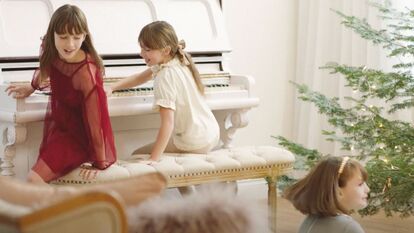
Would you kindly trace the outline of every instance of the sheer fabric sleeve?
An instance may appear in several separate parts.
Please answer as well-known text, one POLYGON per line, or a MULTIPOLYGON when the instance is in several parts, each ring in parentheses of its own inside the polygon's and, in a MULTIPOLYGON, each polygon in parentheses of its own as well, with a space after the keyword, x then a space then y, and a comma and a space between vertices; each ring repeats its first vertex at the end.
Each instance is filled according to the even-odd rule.
MULTIPOLYGON (((35 70, 35 71, 32 78, 31 85, 34 90, 44 90, 48 88, 50 88, 50 82, 49 77, 43 77, 43 81, 42 79, 40 70, 39 68, 35 70)), ((39 49, 39 60, 43 54, 44 49, 44 43, 45 43, 42 38, 42 42, 39 49)))
POLYGON ((49 77, 45 78, 41 81, 40 69, 36 69, 33 75, 32 82, 31 80, 31 85, 34 90, 45 90, 50 88, 50 82, 49 77))
POLYGON ((103 87, 102 75, 95 65, 91 63, 88 63, 79 70, 75 77, 78 78, 80 90, 83 94, 84 99, 83 104, 83 120, 85 128, 89 141, 89 152, 91 156, 91 160, 94 162, 106 162, 107 166, 98 168, 103 169, 110 165, 116 161, 116 154, 113 135, 109 115, 106 96, 103 87))

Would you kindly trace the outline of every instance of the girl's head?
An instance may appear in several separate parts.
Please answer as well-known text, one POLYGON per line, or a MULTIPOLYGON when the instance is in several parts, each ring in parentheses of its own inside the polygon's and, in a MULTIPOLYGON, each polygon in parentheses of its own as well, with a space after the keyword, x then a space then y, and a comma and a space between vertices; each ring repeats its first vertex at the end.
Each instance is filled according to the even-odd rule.
POLYGON ((321 216, 334 216, 340 213, 348 214, 353 210, 357 210, 363 208, 367 205, 367 200, 369 189, 365 182, 367 181, 368 175, 364 167, 357 161, 348 157, 337 157, 329 156, 318 163, 304 178, 285 190, 284 196, 300 211, 305 214, 309 214, 321 216))
POLYGON ((51 18, 46 34, 43 39, 43 50, 40 59, 40 66, 41 72, 47 72, 53 60, 59 57, 68 62, 77 62, 81 57, 85 57, 83 52, 90 54, 97 64, 99 68, 103 71, 103 66, 102 61, 98 55, 93 45, 86 18, 83 12, 77 6, 68 4, 62 6, 55 11, 51 18))
POLYGON ((177 55, 179 48, 179 42, 175 31, 172 26, 168 23, 164 21, 155 21, 145 26, 141 31, 138 39, 141 49, 141 55, 146 61, 148 65, 152 65, 161 64, 166 62, 177 55), (149 52, 153 52, 151 51, 157 52, 161 55, 162 59, 157 59, 151 60, 151 58, 147 59, 149 52))
POLYGON ((141 49, 141 55, 149 66, 157 65, 165 63, 172 59, 176 57, 184 64, 189 67, 195 81, 200 92, 203 93, 204 87, 201 82, 200 76, 189 54, 183 51, 185 47, 184 41, 179 41, 175 31, 173 27, 168 23, 164 21, 155 21, 151 23, 146 25, 141 31, 139 35, 138 41, 140 45, 141 49))

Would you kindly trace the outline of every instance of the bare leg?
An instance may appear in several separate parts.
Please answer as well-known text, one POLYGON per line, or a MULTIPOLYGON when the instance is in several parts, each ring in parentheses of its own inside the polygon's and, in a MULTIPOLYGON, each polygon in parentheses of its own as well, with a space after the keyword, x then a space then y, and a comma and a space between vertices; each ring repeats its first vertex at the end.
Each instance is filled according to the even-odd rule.
POLYGON ((170 139, 166 147, 165 152, 170 153, 185 153, 185 151, 178 149, 172 141, 172 139, 170 139))
MULTIPOLYGON (((153 143, 145 145, 145 146, 138 149, 133 152, 132 155, 141 154, 146 154, 150 155, 151 154, 154 143, 153 143)), ((173 144, 171 139, 170 139, 164 151, 164 152, 171 153, 182 153, 185 152, 179 149, 173 144)), ((148 165, 152 165, 157 163, 159 161, 155 161, 151 159, 147 159, 149 160, 141 160, 140 163, 148 165)))
POLYGON ((27 181, 31 183, 42 184, 47 184, 39 174, 32 170, 30 170, 27 176, 27 181))
POLYGON ((132 155, 137 154, 150 154, 152 150, 152 148, 154 144, 155 143, 152 143, 148 144, 135 150, 136 151, 132 152, 132 155))
POLYGON ((48 165, 41 159, 39 159, 34 165, 28 174, 27 181, 32 183, 43 184, 48 182, 58 177, 58 175, 54 173, 48 165))
MULTIPOLYGON (((132 154, 132 155, 137 154, 150 154, 154 145, 154 143, 149 143, 151 144, 148 144, 135 150, 132 154)), ((172 141, 172 139, 170 139, 167 145, 165 150, 164 151, 168 153, 183 153, 185 152, 181 150, 176 147, 172 141)))

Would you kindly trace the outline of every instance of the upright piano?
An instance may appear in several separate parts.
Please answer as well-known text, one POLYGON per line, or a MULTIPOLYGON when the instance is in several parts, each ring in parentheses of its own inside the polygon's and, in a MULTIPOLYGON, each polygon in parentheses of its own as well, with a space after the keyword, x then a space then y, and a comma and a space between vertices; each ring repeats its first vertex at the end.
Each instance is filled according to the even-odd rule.
MULTIPOLYGON (((139 55, 139 48, 137 40, 140 29, 145 25, 156 20, 164 20, 170 23, 175 29, 179 38, 186 40, 186 51, 191 54, 202 76, 202 80, 206 87, 206 98, 218 121, 221 129, 221 147, 229 147, 235 131, 248 124, 247 111, 259 104, 259 100, 251 95, 250 89, 255 81, 249 76, 232 74, 226 63, 226 55, 231 51, 219 0, 18 0, 0 0, 0 175, 24 177, 36 160, 42 136, 43 121, 48 100, 47 93, 37 91, 26 99, 15 99, 5 94, 5 89, 12 83, 24 83, 30 82, 33 72, 38 66, 38 55, 41 38, 46 31, 52 13, 63 4, 73 4, 79 6, 86 15, 96 49, 103 58, 106 72, 105 85, 146 69, 145 63, 139 55)), ((124 158, 130 155, 133 150, 154 140, 159 126, 159 116, 152 109, 152 81, 141 86, 127 90, 122 90, 107 98, 118 156, 124 158)))

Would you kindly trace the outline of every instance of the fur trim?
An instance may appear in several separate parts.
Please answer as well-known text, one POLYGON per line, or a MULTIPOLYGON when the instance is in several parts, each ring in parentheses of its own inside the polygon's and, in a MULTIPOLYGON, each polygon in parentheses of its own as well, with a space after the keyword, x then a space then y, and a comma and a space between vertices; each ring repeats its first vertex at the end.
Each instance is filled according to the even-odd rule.
POLYGON ((128 208, 127 213, 130 233, 192 233, 196 232, 211 233, 254 233, 258 232, 265 233, 270 232, 267 220, 267 207, 263 206, 259 207, 257 200, 246 200, 246 198, 235 197, 234 189, 217 184, 215 185, 204 185, 195 193, 187 195, 182 198, 158 198, 147 201, 138 206, 128 208))

